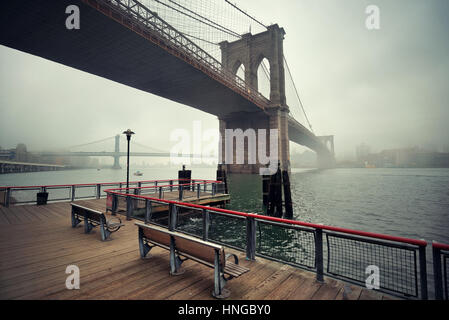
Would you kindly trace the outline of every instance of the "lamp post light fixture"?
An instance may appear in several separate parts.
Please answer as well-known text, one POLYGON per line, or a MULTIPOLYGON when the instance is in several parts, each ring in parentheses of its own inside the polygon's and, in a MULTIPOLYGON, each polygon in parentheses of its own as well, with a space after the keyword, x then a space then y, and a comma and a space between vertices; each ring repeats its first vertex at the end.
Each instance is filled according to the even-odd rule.
POLYGON ((123 134, 125 134, 127 138, 127 173, 126 188, 126 193, 129 193, 129 162, 130 144, 131 136, 135 133, 129 129, 123 132, 123 134))

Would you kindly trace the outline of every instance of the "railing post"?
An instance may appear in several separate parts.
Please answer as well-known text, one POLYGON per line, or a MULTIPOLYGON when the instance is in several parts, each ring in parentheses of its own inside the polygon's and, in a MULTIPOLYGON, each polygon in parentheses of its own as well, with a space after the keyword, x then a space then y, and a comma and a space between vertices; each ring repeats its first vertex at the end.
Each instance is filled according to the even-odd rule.
POLYGON ((6 191, 5 207, 9 207, 10 203, 11 193, 11 188, 7 188, 6 191))
POLYGON ((139 187, 137 188, 141 188, 142 186, 142 182, 138 182, 137 186, 139 187))
POLYGON ((441 251, 440 249, 433 246, 432 245, 433 265, 434 277, 435 295, 435 299, 438 300, 443 300, 443 281, 442 277, 441 260, 441 251))
POLYGON ((157 189, 159 188, 157 188, 158 184, 158 181, 155 181, 154 184, 155 193, 157 193, 157 189))
POLYGON ((316 228, 315 231, 315 253, 316 275, 316 280, 319 282, 324 282, 324 278, 323 276, 324 272, 323 253, 323 233, 322 229, 316 228))
POLYGON ((249 260, 255 260, 256 242, 256 222, 255 218, 250 217, 246 217, 246 259, 249 260))
POLYGON ((71 201, 74 201, 76 196, 76 192, 75 194, 76 190, 75 192, 76 188, 75 185, 72 185, 71 188, 71 201))
POLYGON ((112 206, 111 210, 112 214, 111 212, 112 215, 116 215, 118 204, 118 196, 116 194, 112 194, 112 206))
POLYGON ((420 274, 421 295, 421 300, 428 300, 427 276, 426 253, 426 246, 419 246, 419 254, 420 274))
POLYGON ((127 207, 126 220, 131 220, 131 216, 133 215, 133 202, 131 197, 129 196, 128 195, 126 199, 127 201, 127 207))
POLYGON ((173 180, 170 180, 169 182, 170 188, 170 192, 174 191, 173 190, 173 180))
POLYGON ((206 241, 208 240, 209 236, 210 218, 210 213, 205 209, 203 209, 203 240, 206 241))
POLYGON ((177 221, 177 207, 172 203, 170 203, 169 206, 169 230, 172 231, 176 229, 177 221))
POLYGON ((150 219, 151 221, 152 209, 152 204, 150 200, 146 199, 145 200, 145 209, 146 207, 145 216, 145 223, 149 223, 150 219))
POLYGON ((216 183, 212 183, 212 196, 215 196, 216 192, 216 183))
POLYGON ((101 184, 97 184, 96 187, 96 198, 99 199, 100 199, 101 193, 101 184))
POLYGON ((204 192, 208 191, 207 190, 207 182, 204 182, 204 192))
POLYGON ((197 187, 196 191, 197 189, 197 199, 201 198, 200 197, 200 184, 198 184, 197 187))
POLYGON ((161 187, 159 187, 159 199, 163 199, 163 188, 161 187))
POLYGON ((179 201, 182 201, 183 199, 183 186, 181 183, 178 187, 179 193, 179 201))

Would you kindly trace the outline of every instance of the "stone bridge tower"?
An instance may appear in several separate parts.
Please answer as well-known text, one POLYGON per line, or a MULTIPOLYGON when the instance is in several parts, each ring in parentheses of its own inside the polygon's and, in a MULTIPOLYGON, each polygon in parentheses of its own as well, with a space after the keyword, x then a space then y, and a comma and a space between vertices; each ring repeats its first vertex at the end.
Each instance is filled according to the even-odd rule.
MULTIPOLYGON (((221 162, 224 163, 225 146, 224 139, 226 129, 256 129, 267 129, 266 141, 269 142, 269 129, 278 129, 278 157, 282 170, 290 170, 288 123, 289 110, 286 103, 284 63, 283 50, 284 29, 275 24, 268 27, 267 31, 254 35, 250 33, 243 35, 241 39, 233 42, 224 41, 220 43, 223 67, 236 74, 241 64, 245 69, 245 81, 254 89, 258 90, 258 80, 257 71, 262 61, 265 57, 270 63, 270 102, 268 110, 264 112, 245 114, 235 114, 219 119, 221 139, 221 162)), ((258 162, 254 164, 248 164, 248 145, 245 143, 245 164, 226 164, 225 169, 231 173, 259 173, 259 168, 263 166, 258 162)), ((268 145, 266 155, 271 152, 268 145)))

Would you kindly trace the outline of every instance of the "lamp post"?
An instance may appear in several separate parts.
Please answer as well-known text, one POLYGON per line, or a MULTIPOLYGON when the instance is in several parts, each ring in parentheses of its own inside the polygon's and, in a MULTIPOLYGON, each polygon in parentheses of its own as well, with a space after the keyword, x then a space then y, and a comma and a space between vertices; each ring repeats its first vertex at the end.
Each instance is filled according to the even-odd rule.
POLYGON ((130 143, 131 135, 135 134, 134 132, 129 129, 123 132, 123 134, 125 134, 127 138, 127 172, 126 189, 126 193, 129 193, 129 159, 130 147, 130 143))

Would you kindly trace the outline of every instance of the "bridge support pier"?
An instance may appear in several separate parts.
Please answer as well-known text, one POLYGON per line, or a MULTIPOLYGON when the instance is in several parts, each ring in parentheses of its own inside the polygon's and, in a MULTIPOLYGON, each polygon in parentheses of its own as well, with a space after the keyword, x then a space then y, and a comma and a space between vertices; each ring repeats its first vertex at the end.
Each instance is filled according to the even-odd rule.
POLYGON ((269 114, 259 113, 240 115, 219 119, 219 125, 220 135, 219 148, 220 154, 219 159, 223 169, 228 173, 245 174, 267 174, 260 170, 266 168, 270 168, 270 174, 275 174, 280 161, 281 170, 290 171, 289 145, 288 128, 288 108, 275 107, 277 108, 270 108, 269 114))
POLYGON ((116 154, 114 157, 114 163, 112 168, 115 169, 121 169, 120 162, 119 163, 120 156, 118 155, 120 151, 120 135, 116 135, 115 138, 115 150, 114 150, 116 154))

